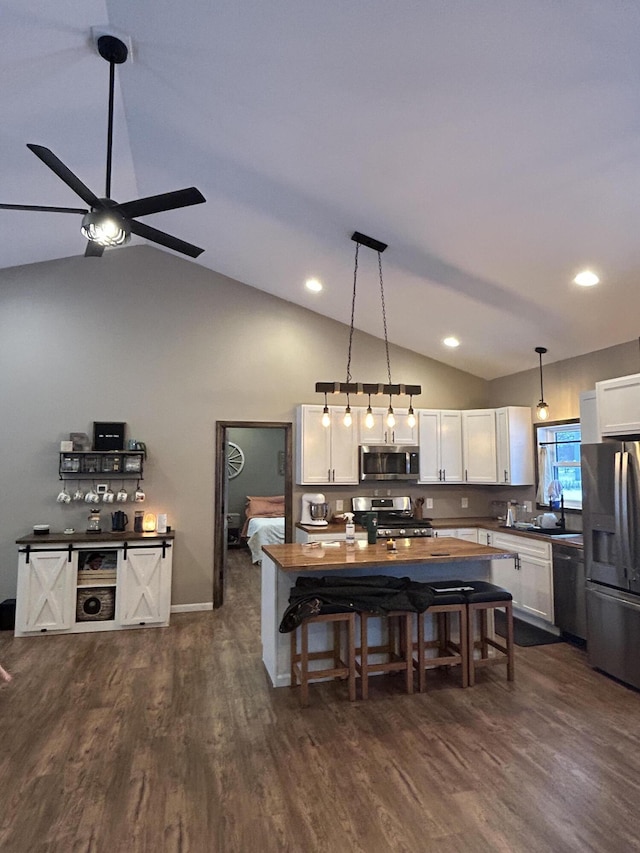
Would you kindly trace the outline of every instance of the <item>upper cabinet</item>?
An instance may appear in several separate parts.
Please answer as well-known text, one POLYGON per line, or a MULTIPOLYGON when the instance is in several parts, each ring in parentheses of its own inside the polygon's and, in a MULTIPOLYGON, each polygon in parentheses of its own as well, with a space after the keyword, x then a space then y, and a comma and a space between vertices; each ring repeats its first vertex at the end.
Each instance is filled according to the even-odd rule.
POLYGON ((420 466, 420 483, 461 483, 463 479, 462 452, 462 412, 452 410, 420 410, 418 414, 419 422, 420 466))
POLYGON ((603 381, 596 383, 596 391, 599 431, 602 436, 619 436, 640 433, 640 373, 603 381))
POLYGON ((531 411, 529 407, 504 407, 496 410, 497 471, 498 475, 498 482, 510 485, 531 485, 535 483, 534 467, 533 432, 531 417, 531 411))
POLYGON ((495 484, 497 480, 496 420, 496 410, 492 409, 462 411, 463 460, 464 468, 464 482, 480 484, 495 484))
POLYGON ((598 412, 596 391, 595 389, 580 393, 579 397, 580 403, 580 412, 581 444, 587 444, 600 443, 602 440, 598 420, 598 412))
POLYGON ((386 422, 388 410, 384 408, 372 408, 373 426, 370 428, 365 425, 366 408, 358 406, 358 410, 354 408, 354 418, 358 413, 359 429, 359 438, 360 444, 377 445, 418 445, 418 426, 412 427, 408 426, 408 409, 394 409, 395 421, 394 427, 390 428, 386 422))
POLYGON ((301 485, 358 484, 358 468, 356 415, 350 428, 344 425, 344 407, 329 407, 330 425, 326 427, 322 425, 323 406, 304 405, 297 408, 297 457, 296 461, 297 483, 301 485))

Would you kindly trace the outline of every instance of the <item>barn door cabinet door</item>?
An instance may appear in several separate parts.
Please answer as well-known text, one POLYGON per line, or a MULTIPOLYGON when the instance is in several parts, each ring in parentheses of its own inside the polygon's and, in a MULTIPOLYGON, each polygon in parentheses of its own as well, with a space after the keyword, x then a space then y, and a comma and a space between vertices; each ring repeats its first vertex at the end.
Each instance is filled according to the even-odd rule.
POLYGON ((37 552, 33 550, 28 554, 21 552, 19 556, 16 613, 16 634, 26 633, 63 631, 71 629, 74 621, 77 555, 72 553, 71 560, 67 549, 37 552))
POLYGON ((151 548, 134 546, 128 548, 122 556, 119 566, 119 621, 122 626, 147 625, 158 623, 169 624, 171 566, 170 551, 166 550, 163 556, 163 547, 151 548))

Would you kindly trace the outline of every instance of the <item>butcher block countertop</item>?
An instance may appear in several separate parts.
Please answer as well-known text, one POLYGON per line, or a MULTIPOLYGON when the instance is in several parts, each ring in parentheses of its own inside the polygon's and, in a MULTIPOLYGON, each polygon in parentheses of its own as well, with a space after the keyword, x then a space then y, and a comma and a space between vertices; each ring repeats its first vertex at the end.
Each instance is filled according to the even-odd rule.
POLYGON ((291 543, 263 546, 263 550, 283 572, 324 571, 335 569, 380 567, 386 564, 393 565, 425 563, 437 564, 466 561, 485 561, 504 558, 514 558, 512 553, 501 549, 475 544, 451 537, 425 538, 396 540, 397 551, 389 552, 385 541, 370 545, 363 541, 347 546, 345 542, 297 544, 291 543))

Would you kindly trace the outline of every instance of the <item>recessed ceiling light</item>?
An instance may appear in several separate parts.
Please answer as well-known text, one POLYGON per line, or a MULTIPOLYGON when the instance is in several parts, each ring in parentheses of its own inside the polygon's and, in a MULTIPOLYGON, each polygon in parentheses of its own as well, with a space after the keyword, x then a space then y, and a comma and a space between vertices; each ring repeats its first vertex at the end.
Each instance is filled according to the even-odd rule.
POLYGON ((318 292, 322 291, 323 287, 322 283, 318 279, 312 278, 306 281, 305 285, 307 289, 313 292, 318 292))
POLYGON ((600 280, 598 276, 590 270, 584 270, 577 275, 574 279, 574 283, 584 287, 590 287, 598 284, 600 280))
POLYGON ((459 346, 460 342, 455 336, 450 336, 443 339, 443 344, 448 347, 455 348, 459 346))

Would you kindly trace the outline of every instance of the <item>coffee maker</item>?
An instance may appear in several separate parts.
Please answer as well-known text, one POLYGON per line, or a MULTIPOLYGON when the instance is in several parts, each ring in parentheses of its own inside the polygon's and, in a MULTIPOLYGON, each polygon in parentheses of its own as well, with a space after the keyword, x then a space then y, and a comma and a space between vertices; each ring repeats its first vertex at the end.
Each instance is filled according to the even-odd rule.
POLYGON ((301 524, 315 526, 327 526, 328 505, 325 500, 324 494, 320 493, 306 493, 302 495, 302 503, 301 524))

